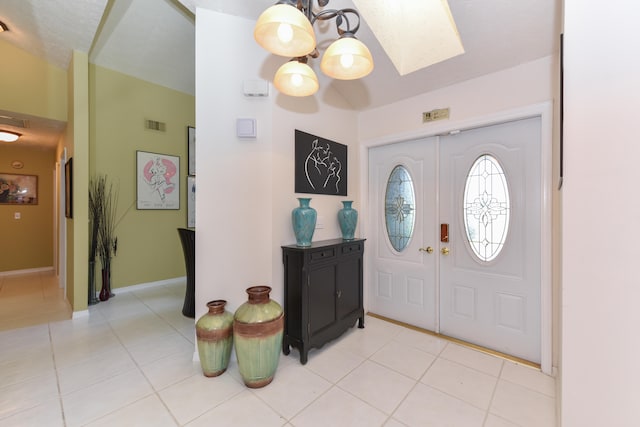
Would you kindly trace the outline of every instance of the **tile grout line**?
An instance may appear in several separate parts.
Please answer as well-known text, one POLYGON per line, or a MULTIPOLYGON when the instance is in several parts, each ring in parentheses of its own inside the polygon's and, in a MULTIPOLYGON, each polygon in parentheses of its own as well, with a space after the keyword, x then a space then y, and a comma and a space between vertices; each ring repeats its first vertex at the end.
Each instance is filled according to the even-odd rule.
MULTIPOLYGON (((151 381, 147 376, 139 363, 131 353, 128 348, 120 339, 120 338, 112 327, 110 319, 107 318, 107 323, 117 339, 132 360, 139 372, 145 379, 153 391, 153 393, 135 401, 126 406, 132 405, 152 395, 156 396, 178 427, 182 425, 168 406, 160 394, 161 391, 186 380, 189 378, 198 374, 193 375, 166 386, 163 390, 158 390, 154 387, 151 381)), ((161 316, 149 305, 134 292, 131 293, 138 301, 146 307, 161 321, 168 325, 177 333, 181 336, 185 336, 173 325, 161 316)), ((240 393, 230 396, 230 397, 214 407, 209 409, 203 413, 192 419, 186 423, 190 423, 201 417, 211 410, 228 401, 240 393)), ((171 355, 165 356, 170 357, 171 355)))
MULTIPOLYGON (((181 425, 170 410, 153 385, 142 369, 137 360, 133 356, 114 329, 110 319, 102 313, 99 313, 108 325, 109 329, 122 348, 130 358, 136 369, 146 381, 152 391, 152 393, 143 396, 123 406, 117 408, 97 418, 88 421, 88 424, 104 418, 121 410, 137 403, 151 396, 155 395, 166 409, 168 413, 176 424, 179 426, 181 425)), ((143 302, 138 296, 134 294, 134 297, 149 309, 156 317, 160 318, 163 322, 168 323, 162 318, 152 309, 143 302)))
POLYGON ((485 425, 488 419, 489 415, 492 415, 491 411, 499 383, 505 366, 505 362, 503 359, 501 365, 498 375, 496 379, 496 382, 493 388, 489 402, 489 404, 485 412, 485 418, 484 416, 483 426, 485 425))
POLYGON ((63 426, 67 427, 67 424, 61 390, 60 382, 60 378, 58 368, 58 363, 57 365, 53 342, 53 338, 51 330, 51 324, 48 322, 47 327, 49 340, 49 344, 56 377, 56 384, 58 392, 58 400, 61 414, 63 423, 63 426))

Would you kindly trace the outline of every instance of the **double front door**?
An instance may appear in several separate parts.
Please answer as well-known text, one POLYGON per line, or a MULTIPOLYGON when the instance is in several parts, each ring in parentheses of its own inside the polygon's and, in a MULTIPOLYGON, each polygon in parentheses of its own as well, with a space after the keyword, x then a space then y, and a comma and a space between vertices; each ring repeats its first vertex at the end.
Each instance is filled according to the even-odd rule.
POLYGON ((369 200, 375 232, 372 241, 371 285, 369 303, 371 312, 535 362, 540 362, 541 274, 541 118, 536 117, 440 136, 389 145, 371 149, 369 155, 369 200))

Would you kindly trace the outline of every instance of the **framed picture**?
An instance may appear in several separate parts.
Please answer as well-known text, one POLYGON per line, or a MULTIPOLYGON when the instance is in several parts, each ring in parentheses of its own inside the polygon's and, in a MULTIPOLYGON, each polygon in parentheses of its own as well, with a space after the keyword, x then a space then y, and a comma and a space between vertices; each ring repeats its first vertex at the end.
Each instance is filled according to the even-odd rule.
POLYGON ((195 228, 195 211, 196 195, 195 176, 188 176, 187 179, 187 228, 195 228))
POLYGON ((73 166, 73 158, 69 158, 65 165, 65 218, 73 218, 73 166))
POLYGON ((37 190, 37 175, 29 175, 2 173, 0 171, 0 204, 11 204, 34 205, 38 205, 37 190))
POLYGON ((195 127, 188 127, 187 130, 188 152, 188 175, 196 175, 196 170, 195 166, 196 158, 195 133, 195 127))
POLYGON ((295 130, 295 193, 306 193, 347 196, 347 146, 297 130, 295 130))
POLYGON ((179 186, 180 166, 179 157, 168 155, 141 151, 137 151, 136 156, 137 170, 136 168, 137 200, 137 209, 143 210, 145 209, 178 210, 180 207, 180 190, 179 186))

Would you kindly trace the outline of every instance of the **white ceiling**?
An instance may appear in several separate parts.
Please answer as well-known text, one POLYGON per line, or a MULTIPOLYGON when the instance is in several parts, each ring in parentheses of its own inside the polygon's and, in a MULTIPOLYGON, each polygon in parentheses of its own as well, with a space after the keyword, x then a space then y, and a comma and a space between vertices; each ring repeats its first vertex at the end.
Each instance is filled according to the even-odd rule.
MULTIPOLYGON (((201 7, 255 20, 263 10, 273 4, 274 0, 0 0, 0 19, 9 26, 10 31, 0 34, 1 38, 64 69, 68 66, 73 49, 89 53, 90 62, 167 87, 195 95, 195 8, 201 7)), ((374 71, 363 79, 351 81, 332 81, 322 76, 318 64, 312 64, 320 79, 321 86, 330 85, 345 97, 355 110, 364 110, 391 103, 452 84, 550 55, 557 51, 561 0, 449 0, 449 5, 465 49, 464 54, 401 77, 364 21, 357 35, 371 50, 375 63, 374 71)), ((317 29, 319 47, 324 39, 335 38, 333 26, 324 26, 324 33, 317 29)), ((331 0, 327 7, 334 8, 354 7, 351 0, 331 0)), ((411 28, 400 28, 408 37, 412 37, 411 28)), ((30 144, 37 144, 37 138, 28 138, 30 144)))

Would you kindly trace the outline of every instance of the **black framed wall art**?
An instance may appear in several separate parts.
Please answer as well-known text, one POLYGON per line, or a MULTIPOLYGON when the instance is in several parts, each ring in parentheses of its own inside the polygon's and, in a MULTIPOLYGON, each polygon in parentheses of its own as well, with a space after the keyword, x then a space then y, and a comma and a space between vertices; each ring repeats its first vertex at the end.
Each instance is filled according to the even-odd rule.
POLYGON ((69 158, 65 165, 65 218, 73 218, 73 158, 69 158))
POLYGON ((347 146, 333 141, 295 129, 295 192, 317 194, 347 196, 347 146))

